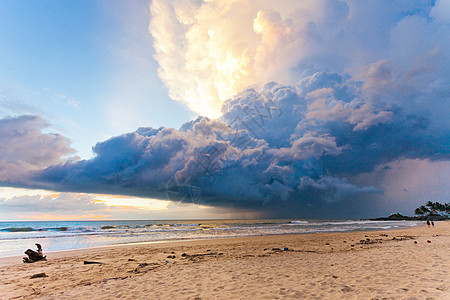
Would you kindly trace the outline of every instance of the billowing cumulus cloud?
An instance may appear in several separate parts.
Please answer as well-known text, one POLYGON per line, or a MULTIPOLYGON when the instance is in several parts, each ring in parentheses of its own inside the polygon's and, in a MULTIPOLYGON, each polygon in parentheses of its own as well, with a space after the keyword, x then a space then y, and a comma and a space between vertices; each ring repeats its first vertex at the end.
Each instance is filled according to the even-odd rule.
POLYGON ((76 151, 70 147, 70 140, 60 134, 42 133, 42 130, 48 128, 49 124, 41 118, 36 116, 25 115, 14 118, 0 119, 0 182, 7 182, 16 183, 21 181, 21 177, 25 177, 31 172, 43 169, 47 167, 64 161, 67 157, 76 151))
POLYGON ((96 155, 93 159, 55 165, 36 173, 30 178, 31 182, 40 182, 46 189, 134 195, 217 206, 250 208, 277 211, 276 205, 300 207, 311 205, 332 205, 345 200, 384 194, 383 189, 367 181, 362 183, 354 179, 359 175, 374 172, 378 168, 394 161, 408 159, 449 160, 450 152, 447 142, 450 138, 448 127, 436 135, 434 123, 428 118, 405 111, 400 106, 364 100, 364 85, 334 73, 319 72, 300 81, 296 85, 266 84, 260 92, 248 88, 224 103, 221 118, 216 120, 201 117, 185 124, 178 130, 167 128, 140 128, 136 131, 118 136, 97 144, 93 149, 96 155))
MULTIPOLYGON (((447 14, 439 9, 448 5, 445 0, 434 3, 415 1, 357 1, 319 0, 274 2, 270 1, 152 1, 150 31, 153 36, 160 76, 166 85, 172 98, 184 102, 193 110, 205 116, 186 123, 179 129, 145 127, 98 143, 92 148, 96 156, 89 160, 60 162, 61 152, 55 151, 55 160, 30 169, 22 179, 22 186, 33 185, 53 190, 132 195, 168 199, 174 202, 193 202, 217 207, 250 208, 264 213, 268 216, 336 216, 353 215, 365 207, 378 205, 370 202, 389 198, 392 188, 385 185, 381 179, 394 172, 379 171, 406 164, 441 165, 446 167, 429 169, 448 172, 450 130, 449 113, 450 43, 447 37, 449 26, 447 14)), ((400 182, 405 182, 417 175, 396 172, 404 177, 400 182)), ((29 153, 17 153, 27 161, 29 153)))
POLYGON ((285 84, 293 84, 306 75, 310 75, 318 71, 344 72, 353 76, 366 77, 365 88, 383 95, 382 91, 402 90, 412 94, 432 83, 443 86, 448 80, 448 68, 444 62, 449 61, 448 20, 448 0, 437 1, 434 8, 429 1, 377 1, 365 2, 349 0, 287 0, 274 2, 269 0, 241 1, 218 0, 208 1, 181 0, 175 1, 152 1, 150 31, 154 39, 156 58, 160 65, 159 73, 168 88, 172 98, 186 103, 190 108, 204 116, 215 117, 220 115, 221 104, 249 85, 262 85, 269 81, 275 81, 285 84))

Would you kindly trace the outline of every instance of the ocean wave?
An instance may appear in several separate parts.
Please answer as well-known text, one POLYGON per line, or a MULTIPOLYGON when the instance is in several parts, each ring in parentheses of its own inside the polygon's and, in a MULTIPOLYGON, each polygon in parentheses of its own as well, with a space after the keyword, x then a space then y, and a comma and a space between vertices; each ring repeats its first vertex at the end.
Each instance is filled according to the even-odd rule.
POLYGON ((239 222, 214 222, 208 223, 196 222, 188 223, 177 222, 161 224, 152 224, 141 222, 140 224, 119 222, 56 222, 15 224, 5 223, 0 229, 0 241, 24 240, 45 238, 52 239, 58 245, 57 239, 63 240, 70 239, 84 245, 90 246, 105 243, 110 243, 140 241, 150 241, 174 239, 183 239, 217 237, 236 236, 250 236, 280 234, 296 234, 320 232, 336 232, 370 230, 380 230, 394 228, 402 228, 414 226, 420 222, 408 221, 366 221, 358 220, 334 221, 330 220, 324 221, 285 220, 284 222, 247 222, 243 220, 239 222), (85 236, 91 236, 95 238, 86 239, 85 236))
POLYGON ((115 226, 108 225, 106 226, 101 226, 101 229, 105 230, 110 229, 114 229, 118 227, 115 226))
MULTIPOLYGON (((292 221, 285 225, 292 225, 315 226, 322 226, 351 225, 363 226, 372 225, 395 224, 399 224, 402 226, 415 226, 417 222, 411 221, 382 221, 362 220, 349 220, 345 221, 333 221, 319 222, 297 221, 292 221)), ((380 226, 374 226, 378 228, 380 226)), ((397 226, 399 225, 395 225, 393 226, 397 226)))
POLYGON ((1 229, 1 231, 12 232, 27 232, 34 231, 36 230, 31 227, 20 227, 22 228, 14 227, 9 227, 11 228, 7 228, 1 229))
MULTIPOLYGON (((32 240, 44 238, 62 238, 73 237, 94 236, 98 236, 102 234, 99 232, 86 232, 82 233, 76 232, 72 233, 68 232, 60 232, 62 231, 56 232, 54 230, 52 235, 52 231, 32 231, 27 233, 29 234, 25 235, 21 235, 11 236, 10 235, 0 234, 0 241, 15 240, 32 240)), ((24 232, 14 232, 18 234, 24 232)))

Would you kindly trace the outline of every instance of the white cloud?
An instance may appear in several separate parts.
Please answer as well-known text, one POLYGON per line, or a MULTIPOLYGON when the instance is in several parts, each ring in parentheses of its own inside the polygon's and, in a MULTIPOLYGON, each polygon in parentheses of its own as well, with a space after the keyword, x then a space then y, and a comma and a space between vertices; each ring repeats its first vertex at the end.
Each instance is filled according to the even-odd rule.
MULTIPOLYGON (((270 80, 289 85, 317 71, 345 72, 357 76, 365 67, 370 78, 365 84, 372 91, 386 89, 408 92, 411 87, 423 88, 439 78, 448 78, 449 72, 444 62, 449 60, 448 25, 442 22, 448 14, 446 8, 449 0, 437 1, 435 8, 425 2, 413 1, 402 2, 380 1, 327 0, 274 2, 269 0, 243 1, 216 0, 210 1, 159 1, 152 1, 150 31, 154 39, 155 57, 160 65, 159 74, 166 85, 172 98, 187 104, 193 110, 207 117, 219 117, 222 102, 235 95, 248 86, 264 84, 270 80), (419 58, 440 49, 432 60, 422 60, 422 67, 419 58), (375 76, 383 81, 369 81, 375 76), (404 81, 399 86, 398 75, 404 81), (407 73, 415 78, 401 75, 407 73), (434 19, 428 18, 430 11, 434 19)), ((391 97, 390 101, 395 101, 395 97, 391 97)))
POLYGON ((70 140, 60 134, 44 133, 41 131, 50 125, 40 117, 23 115, 15 118, 6 118, 0 120, 0 147, 1 151, 0 162, 0 181, 7 182, 21 182, 21 176, 29 176, 31 172, 41 170, 51 165, 63 162, 76 151, 70 147, 70 140))

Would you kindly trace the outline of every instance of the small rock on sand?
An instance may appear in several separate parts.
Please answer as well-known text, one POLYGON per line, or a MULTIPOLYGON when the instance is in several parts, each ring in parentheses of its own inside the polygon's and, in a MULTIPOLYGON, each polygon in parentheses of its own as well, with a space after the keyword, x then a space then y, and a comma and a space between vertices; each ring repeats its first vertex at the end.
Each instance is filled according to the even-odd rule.
POLYGON ((35 274, 31 276, 30 275, 30 279, 39 278, 49 277, 50 276, 46 275, 46 273, 39 273, 35 274))
POLYGON ((344 292, 350 292, 354 290, 352 288, 348 286, 345 286, 340 290, 344 292))

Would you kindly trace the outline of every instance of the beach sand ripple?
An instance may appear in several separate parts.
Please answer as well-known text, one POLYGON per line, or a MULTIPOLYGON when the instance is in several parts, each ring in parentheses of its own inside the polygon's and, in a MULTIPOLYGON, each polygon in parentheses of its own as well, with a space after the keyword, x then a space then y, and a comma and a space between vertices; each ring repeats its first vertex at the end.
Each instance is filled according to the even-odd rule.
POLYGON ((13 263, 5 259, 0 259, 0 273, 0 299, 239 299, 450 299, 450 255, 450 222, 436 222, 436 228, 418 227, 401 230, 294 235, 251 237, 163 243, 159 244, 133 245, 53 253, 48 254, 48 261, 26 264, 13 263), (38 273, 45 273, 47 277, 30 278, 38 273), (95 261, 103 264, 84 264, 84 261, 95 261))

